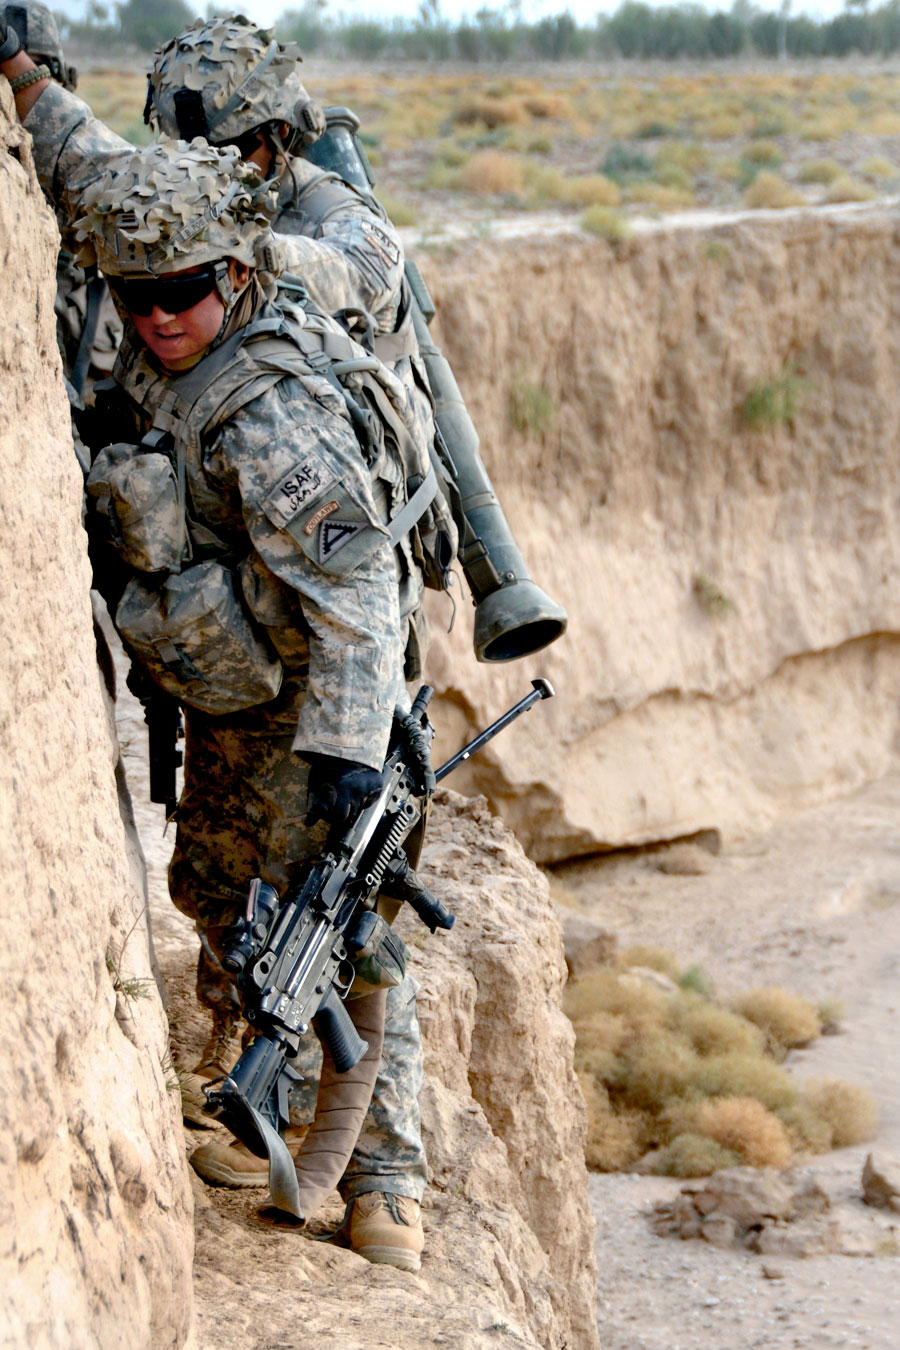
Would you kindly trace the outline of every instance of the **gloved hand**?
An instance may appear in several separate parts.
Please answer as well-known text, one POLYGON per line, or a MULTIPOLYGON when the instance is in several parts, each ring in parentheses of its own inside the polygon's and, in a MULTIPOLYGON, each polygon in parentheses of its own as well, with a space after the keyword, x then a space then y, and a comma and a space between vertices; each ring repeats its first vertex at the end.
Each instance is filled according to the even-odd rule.
POLYGON ((0 13, 0 63, 7 61, 17 54, 22 48, 20 39, 15 29, 7 25, 2 13, 0 13))
POLYGON ((306 824, 310 826, 323 819, 335 832, 343 832, 350 826, 360 811, 375 800, 383 784, 383 773, 357 762, 324 755, 316 755, 310 759, 306 824))

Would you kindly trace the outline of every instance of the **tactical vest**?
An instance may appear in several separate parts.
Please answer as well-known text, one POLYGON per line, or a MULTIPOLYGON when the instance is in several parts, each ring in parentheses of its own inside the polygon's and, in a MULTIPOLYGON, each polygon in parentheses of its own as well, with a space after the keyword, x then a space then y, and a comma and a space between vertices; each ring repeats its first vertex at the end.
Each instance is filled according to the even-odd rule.
POLYGON ((269 307, 182 376, 149 378, 146 365, 131 365, 119 383, 152 426, 138 445, 117 443, 105 447, 94 461, 87 486, 97 515, 105 517, 110 540, 133 574, 117 607, 116 622, 124 638, 158 682, 184 702, 212 713, 230 712, 272 699, 279 688, 284 666, 266 635, 246 612, 242 587, 247 556, 239 557, 209 524, 217 496, 205 483, 201 456, 210 439, 240 410, 287 377, 324 376, 346 410, 372 481, 377 518, 340 521, 328 517, 333 501, 290 518, 298 501, 317 507, 316 483, 278 483, 266 504, 266 512, 320 568, 334 576, 345 576, 387 538, 399 552, 401 589, 405 580, 416 608, 422 584, 445 589, 456 546, 456 530, 431 459, 431 448, 417 435, 403 404, 403 391, 389 371, 311 306, 279 310, 269 307))

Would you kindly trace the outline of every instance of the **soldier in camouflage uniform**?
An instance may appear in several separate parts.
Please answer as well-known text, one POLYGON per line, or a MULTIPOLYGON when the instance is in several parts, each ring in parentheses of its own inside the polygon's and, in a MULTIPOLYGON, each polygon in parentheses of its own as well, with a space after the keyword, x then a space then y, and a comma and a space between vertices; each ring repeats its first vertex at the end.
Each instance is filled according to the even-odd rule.
MULTIPOLYGON (((230 103, 228 117, 209 130, 213 139, 231 140, 266 173, 277 160, 282 173, 276 236, 288 269, 300 276, 312 296, 329 312, 361 310, 371 313, 376 349, 400 377, 411 394, 421 435, 428 435, 429 399, 423 392, 411 324, 401 301, 403 258, 395 232, 377 203, 291 152, 314 135, 323 122, 296 75, 298 51, 273 42, 270 35, 242 18, 199 22, 161 50, 151 79, 150 114, 165 130, 171 126, 180 89, 201 87, 203 108, 210 119, 230 103)), ((16 95, 20 114, 35 139, 35 161, 43 185, 56 205, 61 224, 68 227, 106 167, 130 147, 91 115, 89 108, 65 90, 37 82, 16 95)), ((351 1168, 368 1166, 366 1154, 383 1158, 386 1138, 406 1139, 399 1166, 415 1175, 420 1147, 417 1123, 399 1124, 400 1100, 414 1100, 423 1073, 413 988, 406 982, 389 996, 382 1071, 351 1168)), ((202 1086, 230 1068, 240 1050, 241 1028, 232 981, 222 969, 208 940, 204 940, 198 965, 198 996, 214 1013, 213 1031, 194 1073, 184 1076, 185 1117, 198 1126, 208 1123, 202 1112, 202 1086)), ((264 1185, 266 1165, 242 1148, 215 1143, 195 1151, 191 1160, 204 1179, 233 1186, 264 1185)), ((313 1041, 305 1049, 306 1096, 292 1103, 292 1117, 308 1121, 314 1095, 318 1050, 313 1041)), ((204 927, 204 914, 194 914, 181 879, 187 871, 177 852, 173 865, 173 898, 204 927)), ((191 809, 187 793, 179 812, 191 809)))
MULTIPOLYGON (((310 798, 344 807, 364 797, 368 776, 383 757, 388 704, 400 678, 398 662, 409 617, 399 617, 395 557, 383 548, 359 570, 353 586, 325 584, 305 555, 296 556, 287 538, 255 515, 273 549, 251 554, 268 582, 269 615, 283 638, 289 630, 309 644, 310 670, 290 664, 283 690, 267 708, 237 715, 231 728, 232 744, 215 746, 211 733, 225 730, 226 720, 190 716, 185 794, 186 824, 180 835, 174 873, 192 871, 201 891, 190 901, 201 927, 208 923, 210 896, 218 893, 220 921, 232 913, 242 885, 241 865, 281 881, 285 864, 322 844, 299 819, 296 793, 302 789, 304 769, 294 754, 302 749, 318 779, 310 798), (226 819, 218 831, 191 805, 203 799, 204 748, 208 746, 223 789, 226 819), (365 679, 353 682, 354 670, 375 684, 375 704, 365 679), (240 824, 231 814, 240 802, 240 824), (296 712, 299 731, 289 731, 296 712)), ((418 1206, 426 1175, 415 1098, 422 1070, 413 986, 406 981, 393 995, 396 1048, 393 1071, 376 1087, 376 1099, 344 1180, 351 1244, 369 1258, 417 1269, 422 1242, 418 1206)), ((234 469, 243 456, 290 453, 291 442, 305 441, 319 422, 347 414, 318 380, 313 402, 307 383, 291 387, 291 398, 271 395, 252 435, 245 416, 236 432, 233 454, 216 464, 232 499, 260 484, 250 474, 245 483, 234 469)), ((13 83, 19 114, 24 118, 51 86, 9 32, 0 29, 0 69, 13 83)), ((140 348, 126 342, 117 373, 147 379, 147 389, 164 390, 165 382, 140 348)), ((163 331, 147 335, 135 315, 129 315, 163 369, 193 332, 189 324, 172 347, 163 331)), ((242 272, 229 253, 227 282, 216 276, 218 299, 230 309, 242 272)), ((237 309, 216 332, 219 340, 254 303, 246 286, 237 309)), ((351 482, 347 426, 329 427, 346 456, 338 462, 351 482)), ((143 275, 173 270, 172 261, 186 261, 169 247, 143 275)), ((123 270, 117 257, 106 254, 105 271, 123 270)), ((244 527, 242 511, 232 511, 232 526, 244 527)), ((158 240, 167 231, 157 219, 151 232, 158 240)), ((215 957, 214 932, 206 937, 206 950, 215 957)), ((236 156, 225 157, 225 168, 234 171, 236 156)), ((218 303, 211 291, 200 304, 218 303)), ((179 314, 184 307, 180 300, 169 305, 179 314)), ((189 318, 201 311, 199 305, 188 307, 189 318)), ((364 483, 356 483, 357 496, 364 497, 364 483)))
MULTIPOLYGON (((128 324, 116 375, 119 442, 166 429, 184 444, 193 566, 180 571, 179 581, 223 558, 239 577, 243 602, 267 635, 285 673, 275 697, 248 691, 244 666, 216 649, 202 697, 191 680, 178 690, 186 705, 187 755, 171 876, 173 900, 194 919, 217 968, 225 928, 244 906, 248 884, 255 874, 283 889, 293 866, 322 849, 327 825, 343 822, 378 789, 395 704, 403 698, 407 628, 421 598, 421 580, 385 541, 374 467, 365 463, 346 403, 324 376, 302 363, 280 379, 276 359, 268 350, 241 404, 243 385, 211 388, 199 377, 250 330, 284 332, 263 290, 276 266, 260 204, 260 179, 239 165, 237 153, 168 142, 123 160, 88 196, 80 230, 93 246, 128 324), (192 427, 183 371, 200 381, 204 435, 192 427)), ((418 1268, 422 1239, 418 1208, 426 1176, 416 1102, 422 1068, 412 980, 391 991, 397 1028, 392 1066, 339 1188, 349 1203, 349 1241, 364 1255, 409 1269, 418 1268)), ((123 463, 135 468, 127 445, 116 444, 95 457, 88 488, 100 516, 114 514, 123 463)), ((176 562, 171 529, 154 516, 140 525, 141 546, 162 550, 143 565, 176 562)), ((126 616, 145 605, 148 590, 140 572, 117 605, 116 619, 130 645, 145 654, 126 616)), ((417 434, 404 387, 382 367, 378 377, 393 405, 398 428, 417 434)), ((335 324, 297 309, 290 320, 299 336, 314 322, 353 359, 363 355, 335 324)), ((135 514, 119 509, 113 534, 119 556, 133 558, 135 514)), ((234 995, 214 979, 201 987, 208 1001, 234 995)), ((202 655, 192 651, 191 671, 203 670, 202 655)), ((167 677, 145 656, 156 679, 167 677)))
MULTIPOLYGON (((57 265, 57 295, 55 305, 59 343, 66 373, 76 400, 84 396, 94 380, 107 377, 112 370, 122 333, 122 326, 103 281, 93 268, 90 277, 74 262, 74 242, 65 229, 57 265)), ((36 65, 42 67, 63 90, 74 91, 77 81, 76 69, 66 63, 56 22, 50 10, 38 0, 21 0, 21 4, 7 4, 3 13, 6 23, 17 33, 22 45, 36 65)))
MULTIPOLYGON (((277 175, 280 185, 278 212, 273 223, 283 252, 285 270, 298 276, 314 299, 329 314, 356 313, 371 324, 375 351, 415 391, 410 363, 416 361, 416 344, 403 298, 403 253, 396 233, 377 200, 305 160, 298 151, 317 138, 325 124, 322 112, 306 93, 297 73, 299 49, 273 41, 271 34, 240 17, 199 21, 160 50, 148 82, 147 119, 160 134, 190 139, 199 134, 216 144, 233 144, 266 175, 277 175)), ((94 117, 87 105, 69 91, 55 85, 29 101, 25 123, 35 142, 35 162, 42 185, 55 205, 63 231, 81 212, 84 194, 109 162, 129 146, 94 117)))

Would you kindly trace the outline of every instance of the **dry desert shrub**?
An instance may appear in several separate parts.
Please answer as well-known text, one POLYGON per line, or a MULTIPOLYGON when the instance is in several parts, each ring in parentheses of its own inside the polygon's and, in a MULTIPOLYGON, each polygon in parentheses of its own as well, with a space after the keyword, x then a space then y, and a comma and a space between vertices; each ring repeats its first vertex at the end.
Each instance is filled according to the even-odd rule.
POLYGON ((552 397, 546 390, 521 375, 517 375, 511 382, 508 392, 508 417, 511 427, 521 435, 541 440, 548 434, 556 419, 557 409, 552 397))
POLYGON ((663 1027, 666 1015, 666 996, 660 991, 648 985, 633 985, 624 983, 613 969, 601 968, 568 983, 566 988, 564 1007, 567 1015, 577 1027, 587 1016, 599 1011, 620 1015, 626 1018, 637 1034, 643 1034, 645 1030, 663 1027))
POLYGON ((827 1152, 833 1145, 834 1130, 828 1121, 818 1114, 809 1103, 801 1099, 789 1106, 781 1108, 776 1113, 785 1128, 794 1153, 799 1155, 827 1152))
POLYGON ((900 115, 895 110, 891 111, 884 110, 868 120, 865 128, 869 134, 877 136, 895 136, 900 135, 900 115))
POLYGON ((859 171, 864 177, 881 180, 896 178, 898 174, 898 165, 882 155, 874 155, 866 158, 859 167, 859 171))
POLYGON ((764 1045, 764 1037, 760 1029, 740 1016, 697 995, 686 993, 682 999, 671 1001, 668 1013, 668 1026, 687 1038, 696 1052, 704 1057, 731 1053, 755 1055, 761 1052, 764 1045))
POLYGON ((832 182, 827 189, 824 199, 829 203, 859 202, 873 199, 877 194, 872 187, 849 175, 843 174, 832 182))
POLYGON ((865 1138, 874 1126, 874 1104, 868 1092, 843 1083, 812 1084, 803 1095, 773 1057, 772 1050, 784 1055, 784 1041, 773 1042, 769 1033, 775 1024, 781 1036, 796 1037, 800 1020, 797 1003, 808 1018, 809 1005, 782 990, 752 991, 746 1001, 764 1025, 670 980, 678 962, 662 949, 643 946, 625 950, 616 966, 599 967, 568 981, 564 1005, 576 1029, 575 1066, 584 1090, 589 1120, 588 1165, 603 1171, 629 1167, 642 1158, 641 1169, 679 1176, 704 1175, 717 1168, 745 1164, 783 1168, 795 1153, 801 1155, 865 1138), (670 982, 666 990, 653 983, 649 975, 670 982))
POLYGON ((612 241, 627 239, 631 232, 631 228, 622 213, 614 208, 601 206, 591 206, 581 216, 579 222, 581 228, 587 232, 612 241))
POLYGON ((808 1044, 820 1034, 821 1023, 814 1007, 798 995, 782 988, 768 987, 749 991, 732 1002, 733 1010, 760 1028, 765 1035, 769 1052, 781 1056, 788 1050, 808 1044))
POLYGON ((648 1118, 637 1111, 613 1111, 608 1095, 589 1075, 579 1075, 588 1113, 588 1129, 585 1148, 585 1156, 588 1167, 600 1171, 615 1171, 627 1169, 641 1157, 648 1144, 648 1118))
POLYGON ((746 1097, 710 1099, 701 1105, 697 1113, 697 1131, 738 1156, 749 1166, 783 1168, 791 1161, 791 1148, 786 1129, 781 1120, 755 1099, 746 1097))
POLYGON ((680 964, 674 955, 662 948, 650 945, 636 944, 622 950, 618 956, 619 966, 626 967, 640 966, 656 970, 675 981, 680 977, 680 964))
POLYGON ((784 1071, 775 1062, 764 1055, 735 1051, 700 1058, 691 1086, 699 1096, 717 1097, 724 1096, 753 1097, 772 1111, 791 1105, 798 1097, 797 1089, 784 1071))
POLYGON ((471 99, 455 109, 452 115, 452 121, 458 125, 468 126, 480 123, 489 129, 494 129, 498 127, 524 123, 527 119, 526 109, 521 100, 508 98, 492 98, 471 99))
POLYGON ((752 142, 743 152, 743 157, 752 164, 779 167, 784 160, 780 148, 775 142, 765 139, 760 139, 752 142))
POLYGON ((398 227, 412 226, 418 223, 418 215, 415 209, 407 203, 382 191, 379 195, 380 202, 393 224, 398 227))
POLYGON ((484 150, 475 154, 455 175, 455 184, 465 190, 481 195, 494 195, 501 196, 521 193, 525 185, 525 167, 522 161, 516 157, 497 150, 484 150))
POLYGON ((688 175, 694 175, 703 172, 709 167, 711 158, 709 150, 700 143, 688 141, 672 141, 667 143, 658 150, 654 158, 654 169, 657 173, 670 168, 676 168, 688 175))
POLYGON ((783 178, 778 174, 765 169, 757 175, 747 189, 743 198, 745 205, 752 209, 784 209, 804 204, 804 198, 783 178))
POLYGON ((803 183, 811 183, 828 185, 841 176, 843 170, 836 160, 832 158, 818 158, 806 161, 800 166, 797 175, 798 180, 803 183))
POLYGON ((806 1084, 804 1090, 804 1100, 814 1113, 830 1125, 833 1133, 832 1146, 838 1148, 861 1143, 872 1138, 877 1124, 878 1110, 875 1100, 867 1090, 857 1085, 837 1080, 813 1080, 806 1084))
POLYGON ((560 200, 578 207, 613 207, 618 205, 621 199, 621 193, 617 184, 601 173, 591 175, 575 175, 563 178, 560 200))
POLYGON ((689 189, 667 186, 663 184, 649 181, 630 185, 627 191, 629 201, 642 204, 662 213, 686 209, 695 205, 694 193, 689 189))
POLYGON ((684 1179, 709 1175, 716 1171, 741 1165, 742 1158, 713 1139, 697 1133, 687 1132, 673 1138, 656 1161, 655 1170, 661 1174, 684 1179))
POLYGON ((660 1103, 686 1096, 693 1088, 697 1076, 699 1060, 693 1049, 684 1039, 673 1033, 660 1030, 655 1035, 642 1037, 626 1049, 622 1056, 621 1079, 627 1090, 628 1104, 658 1114, 660 1103))

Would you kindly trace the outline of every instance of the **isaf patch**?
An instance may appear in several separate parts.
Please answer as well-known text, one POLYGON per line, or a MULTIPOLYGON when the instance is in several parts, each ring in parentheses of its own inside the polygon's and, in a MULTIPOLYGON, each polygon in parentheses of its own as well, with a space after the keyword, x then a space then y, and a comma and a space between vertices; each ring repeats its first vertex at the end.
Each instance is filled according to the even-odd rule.
POLYGON ((366 528, 366 521, 355 522, 326 520, 320 527, 319 542, 319 564, 325 564, 330 558, 359 533, 366 528))
POLYGON ((338 481, 337 477, 320 463, 309 461, 294 466, 281 480, 262 504, 267 515, 279 528, 286 528, 302 509, 314 501, 338 481))
POLYGON ((376 222, 369 220, 362 220, 360 224, 370 246, 392 267, 396 266, 400 260, 401 255, 397 242, 381 227, 376 222))

